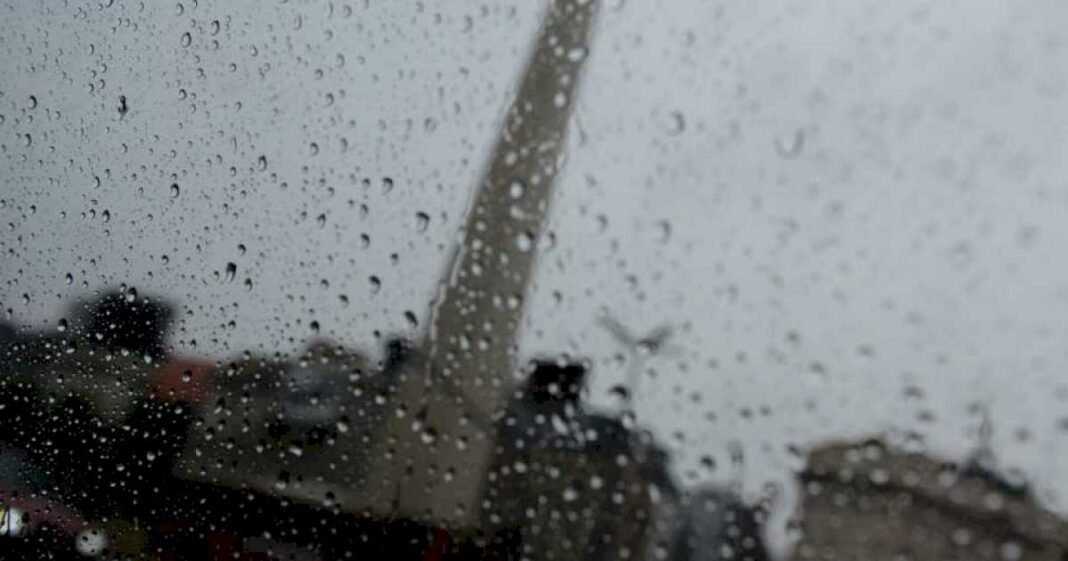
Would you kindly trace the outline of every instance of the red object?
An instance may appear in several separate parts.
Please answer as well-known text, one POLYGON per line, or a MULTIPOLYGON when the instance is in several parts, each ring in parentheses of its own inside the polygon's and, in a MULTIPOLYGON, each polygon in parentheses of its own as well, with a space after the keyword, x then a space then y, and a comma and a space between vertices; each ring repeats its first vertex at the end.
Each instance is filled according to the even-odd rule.
POLYGON ((24 495, 17 492, 0 491, 0 508, 15 508, 27 515, 26 525, 31 529, 41 525, 48 525, 68 535, 73 536, 86 527, 87 523, 74 510, 54 501, 44 498, 24 495))
POLYGON ((151 382, 154 397, 162 401, 188 403, 201 403, 207 396, 211 376, 214 369, 214 364, 202 359, 182 357, 175 357, 163 365, 161 369, 156 372, 151 382))
POLYGON ((433 537, 431 542, 424 554, 421 561, 442 561, 451 543, 451 537, 447 531, 442 529, 436 529, 432 530, 433 537))

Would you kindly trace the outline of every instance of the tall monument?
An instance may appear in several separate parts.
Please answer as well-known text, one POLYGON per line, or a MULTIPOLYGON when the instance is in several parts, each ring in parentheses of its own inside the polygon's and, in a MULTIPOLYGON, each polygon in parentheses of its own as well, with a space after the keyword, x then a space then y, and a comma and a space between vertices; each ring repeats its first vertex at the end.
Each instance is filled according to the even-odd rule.
POLYGON ((392 480, 392 496, 378 495, 390 514, 451 526, 471 527, 476 521, 495 437, 491 424, 514 389, 518 339, 527 292, 555 181, 562 166, 569 121, 575 104, 580 72, 586 60, 597 0, 555 0, 548 3, 541 31, 465 221, 462 240, 448 268, 432 313, 428 338, 417 345, 416 357, 400 377, 396 415, 391 416, 370 460, 369 485, 392 480))

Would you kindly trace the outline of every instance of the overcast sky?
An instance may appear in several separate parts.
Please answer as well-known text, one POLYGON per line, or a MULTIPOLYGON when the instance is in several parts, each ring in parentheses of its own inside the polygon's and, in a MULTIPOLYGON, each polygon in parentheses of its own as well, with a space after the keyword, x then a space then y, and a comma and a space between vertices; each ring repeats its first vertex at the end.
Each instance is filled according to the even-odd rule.
MULTIPOLYGON (((677 469, 689 483, 734 477, 724 450, 732 439, 745 443, 745 488, 756 493, 767 481, 787 486, 800 461, 786 448, 883 431, 918 431, 933 453, 960 458, 976 445, 971 401, 988 404, 1001 465, 1025 471, 1051 506, 1068 511, 1067 383, 1068 271, 1061 254, 1068 229, 1066 4, 1052 0, 739 2, 607 1, 595 38, 528 311, 524 356, 565 351, 595 360, 591 401, 613 407, 609 388, 623 379, 618 346, 595 321, 602 309, 640 333, 667 322, 680 328, 672 355, 651 360, 637 397, 638 418, 677 451, 677 469), (716 470, 699 467, 703 454, 716 458, 716 470)), ((540 3, 453 1, 138 2, 134 1, 0 3, 0 305, 22 327, 54 326, 72 300, 93 289, 125 283, 170 298, 182 312, 174 343, 183 353, 219 356, 300 349, 318 323, 323 336, 374 351, 375 334, 408 330, 406 310, 422 320, 539 22, 540 3)))

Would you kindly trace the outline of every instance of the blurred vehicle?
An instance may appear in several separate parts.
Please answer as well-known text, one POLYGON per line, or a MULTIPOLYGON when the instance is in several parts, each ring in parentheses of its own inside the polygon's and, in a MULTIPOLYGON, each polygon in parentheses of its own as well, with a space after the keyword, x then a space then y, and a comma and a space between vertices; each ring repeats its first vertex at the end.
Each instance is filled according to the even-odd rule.
POLYGON ((0 443, 0 559, 82 559, 101 556, 109 551, 108 535, 102 524, 93 524, 63 501, 57 487, 45 471, 33 464, 26 453, 6 443, 0 443))

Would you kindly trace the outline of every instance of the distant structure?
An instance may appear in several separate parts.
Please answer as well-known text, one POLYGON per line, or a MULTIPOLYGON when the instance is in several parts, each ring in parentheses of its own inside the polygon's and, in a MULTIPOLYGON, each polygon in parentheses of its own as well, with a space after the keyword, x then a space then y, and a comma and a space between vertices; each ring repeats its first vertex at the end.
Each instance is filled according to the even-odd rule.
POLYGON ((961 465, 890 447, 878 439, 830 444, 811 450, 807 468, 800 476, 802 495, 800 510, 801 539, 794 550, 794 560, 894 560, 929 561, 953 559, 986 559, 1012 561, 1058 561, 1068 558, 1068 525, 1062 518, 1038 505, 1027 486, 1012 483, 974 461, 961 465))
POLYGON ((472 530, 480 521, 490 464, 495 446, 494 419, 503 413, 516 387, 518 337, 539 245, 565 152, 569 122, 576 103, 580 76, 588 51, 599 0, 554 0, 546 2, 541 29, 467 214, 461 240, 445 272, 426 332, 414 342, 412 356, 397 375, 393 405, 399 414, 387 416, 383 428, 368 445, 368 477, 377 484, 363 488, 365 494, 351 504, 388 518, 405 517, 459 531, 472 530))
POLYGON ((579 399, 587 368, 575 362, 534 361, 525 389, 513 400, 497 428, 499 436, 490 471, 483 525, 498 542, 519 544, 524 559, 579 559, 590 560, 641 559, 653 536, 653 522, 661 505, 673 500, 677 491, 667 471, 668 455, 648 437, 625 426, 619 419, 587 411, 579 399))
POLYGON ((766 561, 770 559, 763 536, 767 512, 763 505, 748 505, 739 495, 729 490, 713 487, 703 487, 686 492, 674 503, 673 528, 665 545, 670 554, 667 558, 676 561, 717 561, 722 560, 745 561, 766 561))

